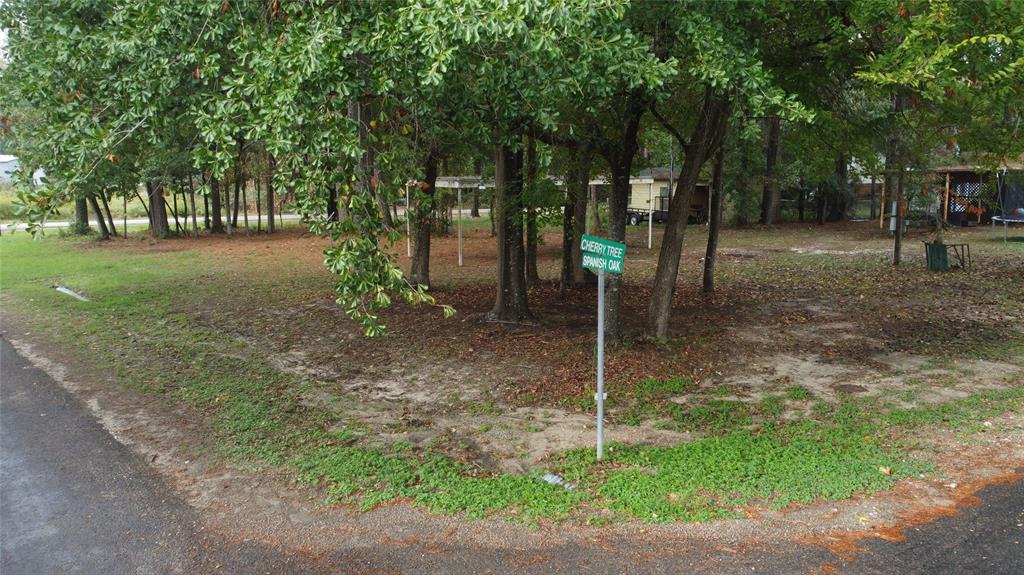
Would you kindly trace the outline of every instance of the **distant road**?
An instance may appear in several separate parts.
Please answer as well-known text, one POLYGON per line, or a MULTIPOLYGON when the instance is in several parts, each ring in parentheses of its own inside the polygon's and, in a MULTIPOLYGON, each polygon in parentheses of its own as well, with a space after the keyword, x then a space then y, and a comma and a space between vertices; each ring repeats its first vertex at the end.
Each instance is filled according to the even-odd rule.
MULTIPOLYGON (((27 224, 20 223, 14 223, 0 224, 0 232, 6 232, 14 230, 23 230, 27 229, 27 224)), ((47 221, 44 226, 47 229, 57 229, 70 227, 72 221, 47 221)), ((282 220, 288 222, 297 221, 301 221, 301 216, 297 214, 284 214, 280 216, 275 216, 275 220, 282 220)), ((133 226, 148 225, 149 221, 145 218, 130 218, 126 221, 129 226, 133 226)), ((257 220, 255 214, 250 214, 249 219, 250 227, 254 227, 257 220)), ((479 211, 481 217, 485 216, 489 213, 489 209, 482 207, 479 211)), ((469 207, 462 210, 464 217, 468 218, 470 213, 469 207)), ((124 220, 115 218, 115 224, 120 228, 124 220)), ((90 220, 90 226, 98 227, 97 220, 90 220)), ((405 209, 400 207, 398 211, 399 216, 404 216, 405 209)), ((267 220, 266 216, 264 215, 259 219, 265 224, 267 220)), ((191 216, 189 216, 189 226, 191 226, 191 216)), ((243 217, 239 216, 239 222, 241 223, 243 217)), ((202 219, 200 216, 199 221, 201 226, 202 219)), ((458 210, 452 210, 457 214, 458 210)))
MULTIPOLYGON (((19 222, 11 224, 0 224, 0 231, 6 232, 12 230, 22 230, 27 229, 27 224, 19 222)), ((65 228, 69 227, 72 223, 71 221, 48 221, 43 225, 47 229, 52 229, 65 228)), ((129 226, 148 225, 149 223, 148 218, 130 218, 126 221, 129 226)), ((285 221, 297 221, 302 218, 296 214, 284 214, 282 217, 275 216, 275 220, 283 219, 285 221)), ((250 226, 255 226, 256 222, 255 214, 249 216, 250 226)), ((119 229, 124 220, 115 218, 115 224, 119 229)), ((96 220, 89 220, 90 226, 99 227, 96 220)), ((265 223, 267 219, 264 215, 260 220, 265 223)), ((188 219, 189 226, 191 226, 191 216, 188 219)), ((201 227, 202 223, 201 216, 198 220, 201 227)), ((170 220, 172 227, 174 220, 170 220)), ((243 218, 239 217, 240 223, 243 218)))

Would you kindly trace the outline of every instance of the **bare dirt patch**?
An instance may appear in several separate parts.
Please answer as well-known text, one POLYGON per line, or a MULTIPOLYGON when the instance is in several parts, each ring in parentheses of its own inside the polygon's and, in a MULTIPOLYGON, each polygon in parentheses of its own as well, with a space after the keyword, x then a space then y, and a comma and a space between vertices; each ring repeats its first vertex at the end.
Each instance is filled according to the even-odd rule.
MULTIPOLYGON (((492 297, 494 241, 484 228, 466 231, 464 266, 457 266, 455 237, 435 237, 433 249, 434 296, 458 309, 455 319, 443 320, 436 309, 399 304, 383 316, 391 331, 382 339, 366 340, 333 302, 331 279, 319 263, 325 240, 295 230, 269 237, 252 235, 134 246, 125 241, 112 249, 186 249, 198 251, 202 261, 240 276, 247 270, 274 268, 267 279, 205 301, 184 303, 204 324, 232 333, 249 347, 262 350, 273 365, 308 382, 301 390, 305 402, 333 410, 340 420, 354 416, 385 440, 406 439, 416 444, 441 445, 484 468, 525 472, 560 450, 591 445, 593 432, 589 408, 594 376, 594 287, 563 291, 549 279, 530 290, 530 303, 535 319, 519 326, 484 322, 492 297), (272 284, 287 272, 292 289, 282 291, 272 284)), ((610 394, 626 399, 611 407, 611 418, 623 415, 635 397, 634 386, 648 378, 690 377, 697 386, 674 400, 686 403, 723 387, 729 390, 717 396, 754 405, 793 386, 807 389, 810 399, 783 401, 784 418, 808 417, 813 401, 837 402, 848 396, 891 396, 898 406, 934 404, 1005 385, 1019 362, 970 357, 962 342, 981 344, 1014 336, 1006 325, 1021 318, 1022 298, 993 297, 989 286, 1005 285, 1007 264, 1021 258, 993 252, 987 266, 982 250, 976 275, 931 275, 919 270, 894 270, 878 263, 887 249, 869 225, 850 224, 839 233, 796 227, 766 244, 749 242, 763 232, 738 230, 726 235, 717 294, 696 291, 701 253, 699 240, 688 244, 677 297, 673 341, 660 345, 635 336, 627 346, 609 353, 606 369, 610 394)), ((637 248, 627 269, 626 316, 629 331, 639 335, 646 310, 648 277, 657 252, 637 248)), ((686 435, 658 428, 656 419, 610 429, 614 440, 663 444, 684 440, 686 435)), ((547 232, 540 251, 542 279, 558 277, 559 233, 547 232)), ((395 246, 400 262, 405 262, 402 246, 395 246)))

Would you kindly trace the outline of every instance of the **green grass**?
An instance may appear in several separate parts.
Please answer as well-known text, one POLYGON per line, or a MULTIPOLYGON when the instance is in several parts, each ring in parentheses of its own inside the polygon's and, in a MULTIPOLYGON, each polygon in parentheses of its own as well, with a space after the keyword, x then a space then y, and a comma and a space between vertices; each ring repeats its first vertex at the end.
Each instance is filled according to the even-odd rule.
POLYGON ((649 378, 642 381, 636 386, 637 395, 643 398, 658 398, 679 395, 691 390, 694 386, 693 382, 689 378, 683 377, 678 377, 661 380, 654 378, 649 378))
MULTIPOLYGON (((538 477, 482 473, 444 455, 434 446, 413 446, 404 442, 383 443, 352 414, 329 413, 298 401, 302 381, 275 369, 259 354, 225 328, 231 318, 217 316, 213 306, 198 323, 196 303, 232 297, 300 299, 314 297, 318 288, 302 265, 283 262, 273 273, 255 272, 245 260, 211 259, 199 251, 154 252, 126 249, 93 249, 89 239, 31 239, 23 234, 0 238, 0 294, 5 310, 39 337, 65 347, 69 360, 111 368, 124 386, 186 405, 207 431, 211 448, 238 465, 284 469, 301 482, 323 486, 330 501, 350 503, 365 509, 399 497, 406 498, 435 511, 480 517, 492 514, 525 519, 579 517, 596 524, 631 518, 647 521, 700 521, 737 515, 746 506, 780 508, 795 503, 837 499, 888 488, 899 478, 931 471, 930 463, 908 458, 900 449, 923 426, 943 426, 970 431, 982 419, 1021 408, 1024 390, 990 391, 938 406, 907 409, 850 400, 840 405, 815 403, 815 421, 781 422, 782 394, 756 404, 697 395, 689 379, 647 380, 636 386, 636 418, 665 417, 671 429, 700 431, 701 439, 670 447, 612 445, 606 461, 596 462, 592 450, 572 450, 551 458, 549 469, 580 485, 572 491, 540 481, 538 477), (82 292, 92 300, 83 303, 53 291, 54 282, 82 292), (690 393, 686 406, 668 399, 690 393), (879 467, 891 467, 892 475, 881 473, 879 467)), ((492 400, 464 406, 482 417, 503 411, 492 400)), ((812 400, 808 390, 794 386, 784 391, 785 400, 812 400)))
POLYGON ((4 222, 13 220, 15 218, 13 202, 14 198, 14 193, 12 188, 6 184, 0 184, 0 221, 4 222))
POLYGON ((746 402, 717 399, 713 399, 690 407, 674 405, 670 407, 671 418, 676 428, 682 431, 709 431, 715 433, 751 425, 753 421, 750 408, 746 402))
POLYGON ((804 387, 800 386, 791 386, 786 391, 786 397, 791 400, 796 401, 804 401, 812 398, 811 392, 804 387))
POLYGON ((626 425, 639 425, 644 422, 667 414, 668 405, 664 400, 692 391, 696 388, 691 379, 684 377, 677 377, 665 379, 647 378, 638 383, 635 387, 635 399, 624 410, 620 417, 620 422, 626 425))
POLYGON ((1024 402, 1024 387, 1012 387, 1005 389, 991 390, 977 393, 972 396, 936 405, 928 405, 908 408, 890 407, 882 412, 881 421, 891 426, 908 428, 940 424, 958 430, 977 431, 984 420, 1012 410, 1020 409, 1024 402))
POLYGON ((779 396, 770 396, 763 399, 760 404, 760 411, 763 416, 770 418, 777 418, 781 416, 783 412, 783 398, 779 396))
POLYGON ((576 450, 563 456, 563 472, 570 481, 589 482, 601 501, 611 509, 633 517, 659 522, 676 521, 701 521, 738 515, 741 508, 750 505, 779 509, 791 504, 847 498, 857 493, 886 489, 900 478, 933 471, 930 463, 908 458, 887 444, 881 426, 853 403, 841 406, 832 422, 810 421, 769 425, 759 430, 737 430, 671 447, 613 445, 606 462, 596 463, 588 450, 576 450), (880 467, 890 468, 891 474, 881 472, 880 467))

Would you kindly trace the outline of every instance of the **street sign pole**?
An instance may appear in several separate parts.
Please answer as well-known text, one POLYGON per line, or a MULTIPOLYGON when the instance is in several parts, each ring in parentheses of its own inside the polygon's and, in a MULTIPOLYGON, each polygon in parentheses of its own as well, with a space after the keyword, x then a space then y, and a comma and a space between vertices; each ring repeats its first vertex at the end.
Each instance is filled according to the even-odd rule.
POLYGON ((597 415, 597 439, 596 456, 598 460, 603 459, 604 453, 604 401, 605 397, 604 388, 604 353, 605 311, 605 270, 598 270, 598 313, 597 344, 597 391, 596 395, 597 415))
POLYGON ((596 456, 600 461, 604 456, 604 404, 606 397, 604 383, 605 300, 605 280, 607 272, 619 274, 623 273, 623 265, 626 248, 625 244, 584 234, 581 240, 582 262, 583 267, 596 272, 598 277, 597 326, 597 381, 595 399, 597 410, 596 433, 596 456))

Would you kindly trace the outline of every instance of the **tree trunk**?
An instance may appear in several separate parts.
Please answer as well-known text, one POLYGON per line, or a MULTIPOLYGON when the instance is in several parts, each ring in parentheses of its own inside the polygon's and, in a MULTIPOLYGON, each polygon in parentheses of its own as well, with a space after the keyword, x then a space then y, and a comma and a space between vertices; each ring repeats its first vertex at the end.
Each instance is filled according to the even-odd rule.
POLYGON ((77 196, 75 202, 75 226, 74 233, 82 235, 89 233, 88 206, 88 200, 83 196, 77 196))
POLYGON ((571 195, 566 194, 563 206, 562 239, 562 255, 559 288, 560 294, 564 296, 572 283, 572 246, 574 242, 573 229, 573 203, 571 195))
POLYGON ((191 202, 191 210, 194 236, 198 239, 199 233, 198 235, 197 210, 195 196, 194 177, 190 172, 189 177, 189 195, 191 202))
POLYGON ((202 184, 204 191, 203 195, 204 209, 204 229, 210 230, 211 226, 210 194, 210 190, 207 186, 207 180, 205 170, 201 174, 202 184))
POLYGON ((590 196, 586 222, 586 233, 593 235, 598 234, 601 224, 600 220, 598 195, 596 186, 590 186, 588 181, 588 195, 590 196))
POLYGON ((140 192, 138 190, 135 186, 134 191, 136 197, 139 201, 143 208, 146 215, 147 219, 151 221, 152 217, 148 206, 146 200, 142 197, 140 192))
POLYGON ((530 204, 527 208, 526 219, 526 276, 528 285, 534 286, 540 283, 539 274, 537 264, 538 238, 537 215, 536 211, 537 191, 536 191, 538 171, 537 167, 536 142, 532 137, 528 138, 526 158, 526 183, 530 204))
POLYGON ((798 218, 800 223, 803 223, 805 220, 805 215, 806 203, 807 191, 802 178, 801 178, 799 191, 798 202, 798 218))
POLYGON ((275 229, 274 216, 274 205, 275 197, 273 185, 273 175, 276 165, 274 157, 268 154, 268 163, 269 167, 266 176, 266 208, 268 220, 267 225, 268 233, 274 233, 275 229))
MULTIPOLYGON (((479 210, 480 206, 480 200, 479 196, 480 190, 480 185, 474 187, 472 193, 472 204, 470 218, 479 218, 480 216, 479 210)), ((478 158, 475 163, 475 168, 476 176, 480 178, 480 183, 482 186, 483 178, 483 173, 484 161, 482 158, 478 158)))
POLYGON ((166 208, 166 204, 163 197, 163 187, 147 181, 146 186, 149 198, 150 212, 150 231, 153 236, 159 238, 164 238, 168 237, 170 232, 168 222, 166 208))
POLYGON ((223 181, 221 182, 224 194, 224 222, 227 235, 231 235, 234 227, 231 216, 231 197, 229 188, 223 181))
POLYGON ((118 235, 114 221, 112 216, 107 198, 105 192, 101 192, 100 197, 102 201, 102 206, 104 210, 109 226, 109 231, 111 235, 116 236, 118 235))
MULTIPOLYGON (((633 160, 639 147, 639 133, 640 123, 646 108, 646 98, 637 92, 630 96, 629 107, 621 138, 613 153, 606 155, 611 171, 612 180, 611 193, 608 203, 608 236, 613 241, 624 243, 628 205, 631 188, 630 179, 633 160)), ((622 342, 625 334, 623 304, 623 282, 620 274, 606 274, 605 339, 608 344, 616 345, 622 342)), ((597 214, 596 203, 593 212, 597 214)))
POLYGON ((495 190, 491 195, 489 203, 489 216, 491 228, 491 237, 496 237, 495 210, 495 202, 497 194, 497 190, 495 190))
POLYGON ((172 191, 172 205, 170 206, 172 215, 175 223, 175 229, 176 233, 183 233, 183 229, 179 219, 178 194, 176 191, 172 191))
POLYGON ((841 153, 837 158, 834 171, 835 191, 832 200, 829 204, 828 221, 833 222, 842 221, 846 219, 851 195, 849 187, 848 166, 845 156, 841 153))
POLYGON ((815 195, 816 205, 815 207, 816 211, 816 221, 818 225, 823 225, 825 221, 827 197, 825 191, 825 186, 819 183, 817 187, 815 195))
POLYGON ((180 192, 182 202, 182 206, 181 210, 183 222, 182 228, 185 235, 188 235, 189 209, 188 197, 185 190, 185 184, 179 180, 178 185, 180 192))
POLYGON ((212 218, 212 224, 211 233, 225 233, 225 228, 222 216, 220 186, 220 182, 218 179, 211 177, 210 182, 210 186, 209 197, 211 206, 212 218))
POLYGON ((359 135, 360 145, 364 152, 360 162, 360 169, 362 182, 366 190, 373 195, 384 224, 387 229, 395 229, 395 223, 387 202, 379 186, 379 176, 376 165, 375 148, 369 140, 369 123, 375 114, 374 110, 375 104, 371 99, 364 104, 356 99, 349 108, 349 112, 354 115, 359 127, 359 135))
POLYGON ((493 208, 497 248, 497 288, 495 306, 487 316, 490 321, 504 321, 517 322, 530 318, 530 313, 527 304, 527 289, 525 275, 525 258, 523 240, 522 194, 523 190, 523 152, 499 145, 496 150, 495 177, 495 204, 493 208))
MULTIPOLYGON (((622 158, 619 163, 612 168, 612 181, 611 192, 608 203, 608 237, 614 241, 624 243, 628 202, 631 189, 630 176, 632 156, 622 158)), ((623 283, 620 274, 606 274, 605 338, 607 343, 614 345, 622 342, 624 335, 624 316, 622 308, 623 294, 623 283)))
POLYGON ((249 180, 245 179, 241 182, 242 196, 242 204, 244 223, 245 228, 248 230, 249 226, 248 217, 247 185, 248 181, 249 180))
POLYGON ((254 189, 256 196, 255 204, 257 220, 257 233, 262 233, 262 197, 261 190, 262 184, 257 172, 253 179, 254 189))
POLYGON ((382 219, 385 226, 389 229, 395 228, 394 220, 393 218, 387 202, 382 193, 376 176, 375 176, 371 183, 373 187, 373 193, 379 209, 382 215, 382 219), (373 184, 372 182, 378 182, 377 184, 373 184))
MULTIPOLYGON (((902 144, 897 133, 892 139, 892 148, 894 159, 893 163, 897 171, 896 178, 896 187, 895 204, 896 202, 893 259, 893 266, 899 266, 901 262, 904 210, 904 176, 905 172, 903 164, 902 144)), ((902 114, 904 107, 902 94, 896 94, 893 98, 893 107, 895 114, 902 114)))
POLYGON ((869 219, 873 221, 877 218, 876 199, 877 194, 876 189, 876 181, 874 176, 872 176, 870 186, 870 208, 869 219))
POLYGON ((438 158, 430 152, 426 159, 424 184, 417 195, 417 201, 415 207, 415 217, 413 222, 415 227, 414 246, 414 252, 411 270, 411 281, 416 285, 430 286, 430 254, 434 203, 436 192, 436 182, 438 174, 438 158))
POLYGON ((777 217, 780 197, 780 190, 777 175, 777 167, 780 145, 781 127, 780 117, 776 113, 766 120, 767 130, 766 157, 760 222, 765 225, 773 224, 777 217))
POLYGON ((596 281, 596 276, 582 266, 583 253, 581 249, 581 239, 583 234, 587 232, 587 213, 590 188, 589 184, 593 155, 589 153, 584 153, 579 156, 575 166, 576 170, 572 175, 568 185, 571 191, 570 196, 573 201, 573 240, 571 248, 572 266, 572 284, 578 287, 596 281))
POLYGON ((527 282, 529 286, 537 286, 540 282, 537 260, 538 258, 538 245, 539 241, 538 236, 537 213, 535 207, 528 207, 526 210, 526 270, 527 282))
POLYGON ((231 226, 237 230, 238 224, 238 217, 239 213, 242 179, 241 152, 236 162, 233 186, 234 191, 233 204, 233 210, 231 218, 231 226))
POLYGON ((111 236, 103 214, 94 194, 90 194, 88 199, 91 206, 97 219, 98 226, 100 230, 100 240, 106 240, 111 236))
POLYGON ((659 340, 667 339, 670 319, 688 217, 690 200, 702 168, 715 142, 721 139, 728 115, 728 103, 707 91, 699 121, 687 143, 680 141, 685 153, 683 165, 670 206, 648 311, 647 326, 648 335, 659 340))
POLYGON ((326 206, 327 221, 339 221, 338 200, 338 194, 336 185, 332 185, 329 190, 329 194, 326 206))
POLYGON ((902 242, 904 215, 904 197, 905 193, 904 186, 904 170, 902 164, 902 158, 898 158, 897 165, 898 172, 896 178, 896 219, 895 223, 896 227, 894 234, 893 265, 898 267, 901 263, 902 242))
POLYGON ((703 293, 710 293, 714 292, 714 277, 718 243, 722 217, 723 195, 723 174, 725 154, 724 140, 719 147, 714 165, 709 211, 709 230, 707 246, 704 264, 703 281, 703 293))

